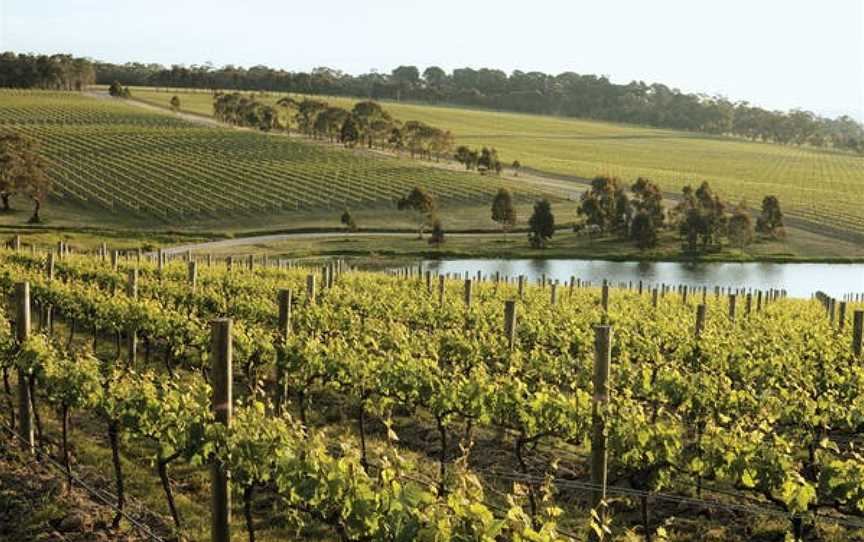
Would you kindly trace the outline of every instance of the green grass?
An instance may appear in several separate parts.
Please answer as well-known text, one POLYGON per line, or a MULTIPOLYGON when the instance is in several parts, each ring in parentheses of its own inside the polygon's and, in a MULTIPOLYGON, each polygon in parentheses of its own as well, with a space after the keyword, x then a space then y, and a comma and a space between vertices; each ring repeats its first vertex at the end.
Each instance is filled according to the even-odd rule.
POLYGON ((198 125, 159 111, 150 111, 119 100, 95 98, 76 93, 28 91, 0 91, 0 130, 15 130, 39 140, 51 165, 50 175, 55 182, 55 200, 64 203, 62 213, 73 215, 65 223, 87 223, 94 215, 103 223, 138 229, 154 226, 188 228, 192 223, 224 229, 235 225, 255 227, 325 214, 336 219, 343 208, 373 210, 384 215, 395 215, 395 201, 417 184, 436 194, 442 207, 455 209, 485 207, 499 187, 510 186, 521 203, 533 201, 539 191, 504 180, 432 167, 420 161, 348 151, 331 146, 242 130, 198 125))
MULTIPOLYGON (((455 134, 457 144, 495 146, 507 164, 517 159, 526 167, 553 174, 591 178, 600 173, 615 175, 628 182, 644 175, 661 184, 665 191, 678 192, 683 185, 709 181, 726 200, 736 203, 744 198, 751 207, 757 207, 766 194, 778 195, 788 215, 839 230, 864 234, 864 207, 861 196, 864 185, 864 158, 830 150, 749 142, 737 139, 669 130, 646 128, 575 119, 387 102, 386 108, 400 120, 416 119, 450 130, 455 134)), ((211 96, 206 92, 161 91, 133 88, 135 98, 165 107, 173 94, 180 95, 183 110, 208 116, 212 113, 211 96)), ((336 105, 349 107, 357 100, 342 98, 324 98, 336 105)), ((262 95, 264 101, 276 102, 279 95, 262 95)))
MULTIPOLYGON (((638 250, 631 241, 610 237, 592 239, 566 231, 559 231, 554 235, 546 249, 540 250, 530 248, 524 233, 473 236, 447 235, 445 244, 438 248, 430 246, 426 240, 418 240, 416 236, 388 237, 371 235, 294 239, 262 243, 249 242, 224 248, 206 249, 203 251, 219 255, 263 254, 292 258, 345 255, 359 258, 372 267, 388 266, 423 258, 564 258, 655 261, 689 260, 681 251, 681 242, 677 235, 669 231, 663 232, 658 247, 645 251, 638 250)), ((702 256, 704 261, 767 261, 864 262, 864 247, 842 241, 832 241, 805 231, 795 230, 784 240, 761 239, 743 249, 726 246, 723 251, 702 256)))

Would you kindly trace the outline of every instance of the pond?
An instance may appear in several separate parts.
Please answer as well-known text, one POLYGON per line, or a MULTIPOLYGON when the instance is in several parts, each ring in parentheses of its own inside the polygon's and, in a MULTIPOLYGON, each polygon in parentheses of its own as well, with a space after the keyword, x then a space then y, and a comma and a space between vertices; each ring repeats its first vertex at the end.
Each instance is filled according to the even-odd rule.
POLYGON ((674 285, 766 289, 785 289, 789 296, 807 298, 818 289, 837 298, 848 293, 864 294, 864 264, 806 263, 727 263, 705 262, 696 263, 678 262, 617 262, 597 260, 537 259, 464 259, 460 260, 425 260, 422 267, 436 273, 469 273, 473 276, 479 271, 488 277, 498 272, 503 276, 525 275, 532 283, 544 275, 551 280, 569 281, 571 276, 599 285, 605 278, 612 284, 643 281, 646 285, 664 283, 674 285))

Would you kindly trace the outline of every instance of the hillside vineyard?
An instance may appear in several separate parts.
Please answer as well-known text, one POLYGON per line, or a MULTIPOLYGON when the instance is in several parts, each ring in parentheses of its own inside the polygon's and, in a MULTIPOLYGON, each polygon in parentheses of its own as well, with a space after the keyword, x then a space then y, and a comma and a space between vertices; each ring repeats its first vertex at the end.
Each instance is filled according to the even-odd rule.
MULTIPOLYGON (((756 209, 765 195, 777 195, 788 217, 838 231, 852 232, 858 237, 864 236, 864 211, 859 201, 859 193, 864 182, 864 156, 828 149, 747 141, 742 139, 683 131, 550 116, 383 101, 381 106, 397 118, 416 120, 453 131, 456 145, 495 147, 506 166, 518 159, 526 173, 534 171, 544 174, 590 179, 600 174, 615 176, 628 183, 644 176, 657 183, 668 195, 679 195, 684 185, 697 186, 706 180, 731 204, 745 203, 756 209)), ((171 95, 179 95, 183 110, 206 116, 213 114, 212 93, 171 89, 160 91, 133 88, 134 97, 165 108, 171 95)), ((349 97, 318 97, 332 105, 350 110, 359 100, 349 97)), ((258 100, 274 105, 287 94, 269 93, 258 100)), ((574 184, 573 192, 579 194, 585 187, 574 184)))
POLYGON ((115 99, 101 99, 69 92, 0 90, 0 129, 13 130, 40 142, 50 164, 49 173, 55 184, 55 195, 72 203, 120 213, 128 212, 168 221, 312 210, 341 210, 345 208, 392 208, 395 201, 417 184, 429 188, 444 205, 486 204, 502 186, 511 188, 517 201, 532 202, 539 192, 503 180, 429 167, 417 161, 349 152, 338 148, 247 131, 200 126, 170 115, 147 111, 115 99))
MULTIPOLYGON (((103 426, 120 433, 124 455, 132 449, 166 470, 214 468, 213 484, 223 484, 228 470, 237 507, 263 493, 273 506, 248 508, 231 528, 269 530, 286 521, 302 533, 323 529, 340 540, 484 539, 581 540, 607 525, 676 531, 675 521, 715 509, 727 540, 748 540, 754 525, 777 523, 780 532, 825 525, 849 534, 864 525, 864 460, 858 451, 864 426, 864 358, 860 344, 864 310, 860 294, 836 301, 819 295, 810 300, 788 299, 780 292, 701 290, 646 284, 595 287, 581 282, 528 284, 516 277, 449 278, 402 270, 385 274, 353 271, 342 261, 311 268, 284 261, 187 255, 185 262, 104 251, 94 256, 19 250, 0 251, 0 287, 8 300, 4 315, 18 327, 0 326, 4 377, 31 381, 37 408, 74 406, 87 421, 71 438, 103 441, 103 426), (211 412, 211 404, 234 403, 234 413, 211 412), (669 508, 667 502, 690 503, 690 507, 669 508), (223 379, 233 380, 233 400, 223 379)), ((23 440, 32 439, 27 402, 16 408, 7 384, 7 418, 16 419, 23 440)), ((212 487, 173 489, 192 492, 208 518, 212 487)), ((164 509, 183 530, 167 483, 164 509)))

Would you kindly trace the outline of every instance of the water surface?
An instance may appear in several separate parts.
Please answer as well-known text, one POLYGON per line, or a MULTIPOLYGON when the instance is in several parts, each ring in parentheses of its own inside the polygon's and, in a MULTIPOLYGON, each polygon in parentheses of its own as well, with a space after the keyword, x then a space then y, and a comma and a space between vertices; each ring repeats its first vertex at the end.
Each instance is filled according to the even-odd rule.
POLYGON ((428 260, 423 262, 424 268, 436 273, 469 273, 475 276, 478 270, 488 277, 498 272, 503 276, 526 275, 532 282, 545 275, 552 280, 569 281, 571 276, 598 284, 607 278, 612 284, 643 281, 648 284, 660 283, 695 286, 767 289, 785 289, 792 297, 810 297, 813 292, 820 290, 838 298, 847 293, 864 293, 864 264, 804 263, 756 263, 616 262, 596 260, 534 259, 466 259, 462 260, 428 260))

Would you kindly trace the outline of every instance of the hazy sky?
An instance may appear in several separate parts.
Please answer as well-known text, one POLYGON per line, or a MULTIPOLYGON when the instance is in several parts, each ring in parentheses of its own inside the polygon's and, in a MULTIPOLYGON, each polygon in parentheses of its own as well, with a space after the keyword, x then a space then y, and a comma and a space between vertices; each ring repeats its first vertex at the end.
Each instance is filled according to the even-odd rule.
POLYGON ((621 83, 634 79, 664 83, 692 92, 718 93, 771 108, 801 107, 827 114, 853 113, 864 120, 864 0, 481 0, 312 0, 137 0, 0 0, 0 49, 21 52, 68 52, 101 60, 196 64, 268 65, 297 71, 324 65, 354 73, 376 69, 387 72, 399 64, 436 65, 449 69, 466 66, 558 73, 564 71, 604 74, 621 83))

